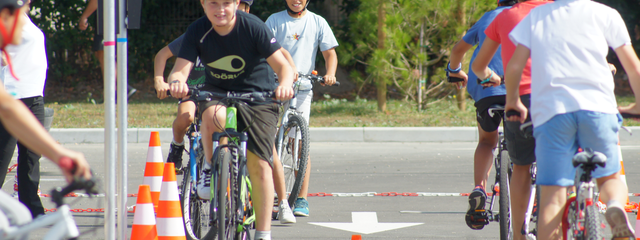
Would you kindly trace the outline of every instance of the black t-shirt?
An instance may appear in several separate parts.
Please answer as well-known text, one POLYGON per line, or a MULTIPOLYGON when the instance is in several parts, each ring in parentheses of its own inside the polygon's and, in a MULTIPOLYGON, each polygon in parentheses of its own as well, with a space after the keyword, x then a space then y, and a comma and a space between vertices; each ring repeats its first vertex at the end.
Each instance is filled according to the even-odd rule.
POLYGON ((206 83, 226 91, 248 92, 261 91, 272 91, 276 88, 273 70, 265 60, 281 47, 265 23, 255 16, 237 10, 235 25, 230 33, 225 36, 221 36, 213 29, 210 21, 205 17, 200 18, 190 25, 186 32, 178 57, 194 62, 199 56, 205 67, 206 83))
MULTIPOLYGON (((187 84, 192 87, 199 88, 205 83, 204 66, 198 57, 193 66, 187 79, 187 84)), ((181 48, 184 37, 184 34, 183 34, 170 43, 169 42, 168 47, 173 55, 177 55, 181 48)))

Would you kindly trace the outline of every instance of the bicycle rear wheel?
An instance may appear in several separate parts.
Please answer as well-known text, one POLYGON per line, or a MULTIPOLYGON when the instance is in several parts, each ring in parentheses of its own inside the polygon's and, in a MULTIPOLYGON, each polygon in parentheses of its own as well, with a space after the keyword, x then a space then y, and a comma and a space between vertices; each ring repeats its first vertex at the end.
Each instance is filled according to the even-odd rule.
POLYGON ((499 182, 500 186, 499 207, 500 238, 502 240, 508 240, 513 234, 511 226, 510 203, 510 191, 509 186, 511 174, 511 164, 507 150, 502 150, 500 154, 500 172, 499 170, 500 178, 499 182))
POLYGON ((291 115, 285 128, 283 139, 281 141, 280 146, 282 146, 282 153, 280 153, 285 179, 286 192, 289 193, 288 202, 290 206, 294 205, 295 201, 299 194, 304 180, 309 154, 309 129, 303 117, 298 115, 291 115), (295 136, 295 139, 288 137, 290 135, 295 136))
POLYGON ((598 210, 596 205, 591 205, 586 207, 585 212, 585 219, 586 223, 585 234, 584 239, 604 239, 604 225, 600 218, 598 210))
POLYGON ((217 192, 217 211, 218 233, 218 240, 224 240, 233 239, 235 233, 234 206, 233 201, 234 199, 232 194, 235 178, 230 171, 231 154, 229 149, 219 149, 220 154, 219 163, 219 171, 217 184, 216 188, 217 192))

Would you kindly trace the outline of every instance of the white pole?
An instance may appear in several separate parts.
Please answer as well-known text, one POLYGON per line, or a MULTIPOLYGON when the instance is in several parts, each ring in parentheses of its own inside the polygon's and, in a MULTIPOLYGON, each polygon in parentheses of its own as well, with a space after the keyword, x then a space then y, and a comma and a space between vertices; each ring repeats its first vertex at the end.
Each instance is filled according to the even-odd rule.
POLYGON ((117 239, 127 239, 127 196, 127 166, 128 162, 127 157, 127 119, 128 99, 127 58, 127 31, 125 26, 126 10, 126 0, 119 0, 119 18, 118 25, 119 30, 117 38, 117 84, 118 92, 117 96, 118 108, 118 164, 118 187, 117 222, 119 228, 117 229, 118 235, 117 239))
POLYGON ((105 117, 105 147, 106 191, 105 232, 105 239, 110 240, 116 239, 115 235, 116 225, 115 219, 116 189, 116 162, 115 113, 115 31, 115 4, 114 0, 104 0, 103 4, 104 16, 103 27, 104 45, 104 95, 105 117))

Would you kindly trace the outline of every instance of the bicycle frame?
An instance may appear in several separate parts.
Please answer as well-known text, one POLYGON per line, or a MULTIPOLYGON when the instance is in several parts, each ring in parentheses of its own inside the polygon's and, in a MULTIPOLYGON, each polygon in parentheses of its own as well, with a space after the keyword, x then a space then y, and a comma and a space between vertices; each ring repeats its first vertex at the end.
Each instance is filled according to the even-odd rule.
POLYGON ((530 223, 529 219, 531 219, 536 198, 536 193, 537 191, 536 184, 537 166, 535 161, 531 166, 530 170, 531 178, 531 185, 530 196, 527 209, 525 213, 525 220, 521 230, 521 234, 525 235, 526 239, 533 240, 537 239, 536 233, 533 232, 529 232, 530 227, 529 223, 530 223))
POLYGON ((64 239, 75 238, 79 236, 79 232, 70 210, 69 206, 65 204, 59 207, 56 212, 38 217, 29 223, 21 226, 10 226, 2 235, 2 239, 28 239, 29 234, 34 230, 51 226, 49 230, 43 239, 64 239))

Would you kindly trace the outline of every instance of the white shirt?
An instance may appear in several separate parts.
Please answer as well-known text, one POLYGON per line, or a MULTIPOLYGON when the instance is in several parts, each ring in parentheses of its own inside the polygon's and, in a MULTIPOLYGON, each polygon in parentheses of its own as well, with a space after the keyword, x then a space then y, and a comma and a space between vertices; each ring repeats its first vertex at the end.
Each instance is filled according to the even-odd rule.
POLYGON ((614 93, 614 81, 606 59, 610 47, 614 49, 630 43, 630 37, 624 22, 619 13, 615 10, 605 5, 588 0, 558 0, 554 2, 534 8, 512 31, 509 36, 516 45, 522 44, 531 50, 532 71, 531 92, 531 115, 534 126, 540 126, 554 116, 560 114, 583 110, 613 114, 617 113, 617 105, 614 93))
MULTIPOLYGON (((310 74, 315 68, 315 62, 317 53, 317 49, 324 51, 337 47, 338 43, 333 33, 326 20, 320 16, 307 10, 305 15, 301 18, 292 18, 286 10, 271 15, 265 23, 273 32, 276 39, 281 45, 285 49, 290 52, 297 70, 305 74, 310 74)), ((307 90, 303 85, 300 90, 307 90)), ((306 87, 311 90, 310 83, 306 87)))
POLYGON ((25 13, 25 23, 22 34, 22 41, 20 45, 9 45, 4 49, 10 56, 13 69, 18 81, 12 76, 8 66, 2 66, 0 69, 0 78, 3 80, 6 91, 13 95, 17 99, 40 96, 44 96, 44 89, 46 77, 47 65, 47 57, 45 47, 45 38, 43 33, 29 18, 25 13))

